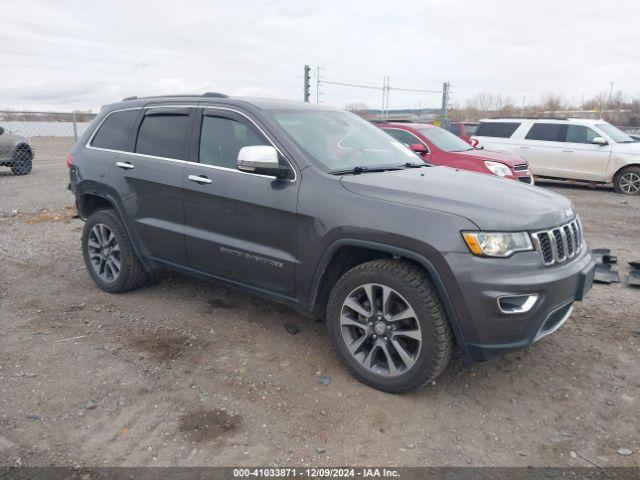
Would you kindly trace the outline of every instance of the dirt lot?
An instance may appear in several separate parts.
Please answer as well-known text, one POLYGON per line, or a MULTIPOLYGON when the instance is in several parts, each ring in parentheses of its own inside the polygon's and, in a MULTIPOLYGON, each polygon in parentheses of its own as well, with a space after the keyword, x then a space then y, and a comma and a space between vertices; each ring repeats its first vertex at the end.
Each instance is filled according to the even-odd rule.
MULTIPOLYGON (((312 323, 287 308, 213 284, 176 276, 127 295, 109 295, 95 288, 84 269, 78 243, 83 222, 72 218, 64 158, 70 142, 41 140, 33 173, 26 177, 0 175, 0 465, 411 465, 590 466, 590 462, 609 466, 640 465, 640 290, 623 285, 598 285, 559 331, 525 351, 467 369, 457 357, 436 384, 416 393, 397 396, 377 392, 353 380, 333 355, 322 325, 312 323), (285 321, 301 327, 297 336, 285 332, 285 321), (318 384, 319 374, 332 376, 329 385, 318 384), (630 456, 618 454, 620 447, 633 451, 630 456)), ((545 185, 571 198, 582 216, 589 245, 610 247, 620 257, 619 271, 626 272, 626 261, 640 259, 640 198, 621 197, 606 189, 545 185)))

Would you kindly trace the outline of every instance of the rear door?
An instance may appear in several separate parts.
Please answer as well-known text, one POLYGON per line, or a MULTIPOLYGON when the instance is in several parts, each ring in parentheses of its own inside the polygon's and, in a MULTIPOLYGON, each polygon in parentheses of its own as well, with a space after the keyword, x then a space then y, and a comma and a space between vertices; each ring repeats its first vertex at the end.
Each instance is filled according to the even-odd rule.
POLYGON ((526 134, 524 140, 520 143, 518 154, 527 160, 530 165, 530 169, 534 175, 539 175, 555 177, 563 177, 566 173, 563 167, 564 158, 563 156, 564 140, 566 136, 567 124, 548 122, 534 122, 526 134))
POLYGON ((290 179, 281 179, 238 171, 236 167, 238 152, 243 146, 272 145, 261 129, 245 115, 228 109, 203 108, 198 115, 192 145, 192 163, 187 164, 183 175, 186 245, 189 266, 196 270, 239 283, 278 292, 284 295, 293 295, 294 271, 297 260, 297 196, 300 181, 292 167, 290 179))
POLYGON ((182 182, 185 163, 189 158, 190 138, 196 108, 168 106, 170 107, 153 107, 142 109, 130 140, 129 151, 120 153, 115 159, 110 174, 110 183, 117 191, 144 256, 179 265, 186 265, 184 231, 184 215, 182 203, 182 182))

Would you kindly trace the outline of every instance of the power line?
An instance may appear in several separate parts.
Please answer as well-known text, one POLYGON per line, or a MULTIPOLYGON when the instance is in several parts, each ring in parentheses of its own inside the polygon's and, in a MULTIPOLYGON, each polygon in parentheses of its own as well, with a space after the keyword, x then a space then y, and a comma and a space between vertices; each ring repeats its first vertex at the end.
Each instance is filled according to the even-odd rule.
POLYGON ((353 87, 371 89, 380 90, 383 88, 381 87, 368 85, 356 84, 349 83, 343 82, 330 81, 326 80, 321 80, 320 83, 336 85, 342 86, 353 87))

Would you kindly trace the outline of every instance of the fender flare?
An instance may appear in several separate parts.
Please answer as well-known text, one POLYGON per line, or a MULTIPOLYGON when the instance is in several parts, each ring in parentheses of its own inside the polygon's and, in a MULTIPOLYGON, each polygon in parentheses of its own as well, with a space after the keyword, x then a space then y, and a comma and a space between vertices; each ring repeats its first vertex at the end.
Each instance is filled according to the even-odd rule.
POLYGON ((136 254, 139 260, 148 271, 152 270, 152 267, 142 254, 136 236, 132 234, 132 229, 124 213, 124 209, 119 201, 118 202, 117 196, 107 191, 102 190, 89 186, 84 186, 79 188, 75 191, 76 201, 76 209, 78 204, 80 197, 87 195, 97 196, 107 201, 111 205, 118 215, 123 225, 136 254))
POLYGON ((467 344, 464 337, 458 316, 455 311, 450 295, 440 274, 431 260, 421 254, 395 246, 366 240, 345 238, 334 241, 326 250, 322 256, 314 274, 310 295, 311 304, 314 304, 319 292, 321 280, 332 258, 339 248, 346 246, 350 246, 368 248, 415 261, 425 269, 433 281, 436 289, 444 307, 448 318, 452 327, 456 340, 463 353, 464 358, 469 358, 467 344))

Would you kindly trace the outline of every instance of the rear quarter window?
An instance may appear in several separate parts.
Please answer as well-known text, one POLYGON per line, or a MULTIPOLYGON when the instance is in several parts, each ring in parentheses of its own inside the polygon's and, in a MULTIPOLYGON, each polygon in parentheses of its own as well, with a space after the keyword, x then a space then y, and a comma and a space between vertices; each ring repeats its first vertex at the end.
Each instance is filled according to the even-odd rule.
POLYGON ((518 122, 481 122, 475 133, 475 136, 493 137, 502 138, 510 138, 520 125, 518 122))
POLYGON ((139 109, 114 112, 108 115, 99 127, 91 143, 92 147, 123 151, 131 151, 128 141, 133 128, 140 111, 139 109))

